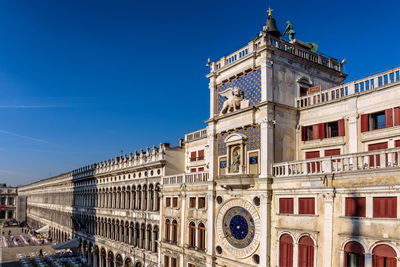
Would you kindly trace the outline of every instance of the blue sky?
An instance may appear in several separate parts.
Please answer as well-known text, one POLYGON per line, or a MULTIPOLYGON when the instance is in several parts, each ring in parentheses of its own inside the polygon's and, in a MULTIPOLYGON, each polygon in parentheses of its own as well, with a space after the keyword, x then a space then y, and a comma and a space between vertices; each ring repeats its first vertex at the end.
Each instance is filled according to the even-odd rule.
POLYGON ((267 16, 265 11, 270 3, 280 31, 284 30, 286 20, 291 20, 297 33, 295 38, 308 42, 318 42, 320 52, 347 61, 345 70, 349 75, 348 80, 359 78, 400 64, 398 24, 398 12, 400 5, 399 1, 364 1, 361 6, 358 1, 260 1, 219 0, 187 1, 176 0, 164 1, 7 1, 0 1, 0 181, 13 185, 24 184, 118 155, 168 141, 174 146, 185 133, 202 128, 209 115, 208 88, 206 61, 208 57, 216 59, 246 43, 261 30, 267 16))

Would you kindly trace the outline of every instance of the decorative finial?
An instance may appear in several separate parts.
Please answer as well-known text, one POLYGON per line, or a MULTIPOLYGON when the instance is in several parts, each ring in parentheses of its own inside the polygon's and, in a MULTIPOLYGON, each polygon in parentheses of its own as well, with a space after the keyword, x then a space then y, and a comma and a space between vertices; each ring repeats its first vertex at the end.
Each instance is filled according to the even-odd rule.
POLYGON ((268 13, 268 17, 272 16, 272 11, 274 10, 269 7, 271 6, 269 6, 267 11, 268 13))

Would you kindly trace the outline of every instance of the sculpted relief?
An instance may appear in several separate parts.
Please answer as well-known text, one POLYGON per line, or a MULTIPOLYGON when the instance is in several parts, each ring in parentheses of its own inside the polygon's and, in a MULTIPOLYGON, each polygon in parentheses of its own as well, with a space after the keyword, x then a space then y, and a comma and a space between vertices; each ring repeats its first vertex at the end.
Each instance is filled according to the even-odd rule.
POLYGON ((249 106, 249 100, 244 99, 244 92, 237 87, 236 86, 234 87, 230 87, 227 89, 219 93, 221 96, 226 98, 221 109, 220 114, 221 115, 231 112, 233 112, 241 108, 244 108, 249 106))

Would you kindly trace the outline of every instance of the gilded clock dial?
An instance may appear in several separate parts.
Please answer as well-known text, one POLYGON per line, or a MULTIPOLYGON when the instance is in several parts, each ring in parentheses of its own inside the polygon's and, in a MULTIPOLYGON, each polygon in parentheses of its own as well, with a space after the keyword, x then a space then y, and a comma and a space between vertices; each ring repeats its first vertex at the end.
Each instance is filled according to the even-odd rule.
POLYGON ((224 217, 223 222, 223 229, 225 237, 231 245, 237 248, 244 248, 248 246, 252 241, 254 239, 255 229, 254 221, 250 213, 245 209, 241 207, 233 207, 227 211, 224 217))

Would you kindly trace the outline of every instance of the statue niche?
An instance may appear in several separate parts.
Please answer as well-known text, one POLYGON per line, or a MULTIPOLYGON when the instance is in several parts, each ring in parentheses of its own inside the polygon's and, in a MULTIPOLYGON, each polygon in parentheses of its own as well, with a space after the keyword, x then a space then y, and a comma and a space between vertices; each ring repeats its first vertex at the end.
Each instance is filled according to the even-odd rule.
POLYGON ((221 109, 220 114, 221 115, 231 112, 235 111, 241 108, 248 107, 249 105, 249 100, 244 99, 244 92, 237 87, 236 86, 234 87, 230 87, 227 89, 219 93, 221 96, 226 98, 221 109))

